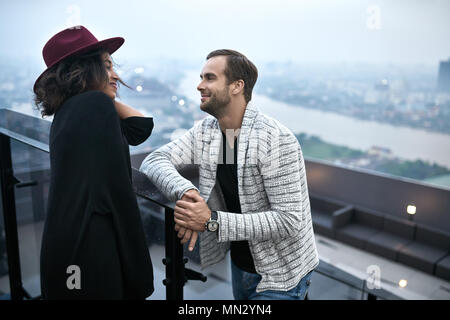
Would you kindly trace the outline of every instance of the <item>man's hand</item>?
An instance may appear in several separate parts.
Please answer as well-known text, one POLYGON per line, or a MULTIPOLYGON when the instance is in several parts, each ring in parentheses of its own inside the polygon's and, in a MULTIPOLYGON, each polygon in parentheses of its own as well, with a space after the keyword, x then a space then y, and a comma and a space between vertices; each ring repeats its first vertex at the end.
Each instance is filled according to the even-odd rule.
MULTIPOLYGON (((181 238, 181 244, 183 244, 189 241, 190 239, 189 247, 189 251, 192 251, 194 249, 196 242, 198 238, 198 232, 181 226, 178 224, 175 225, 175 230, 178 231, 178 237, 181 238)), ((196 195, 201 198, 197 190, 193 189, 191 189, 184 193, 184 194, 181 199, 182 200, 188 202, 195 202, 196 200, 195 195, 196 195)))
POLYGON ((192 197, 195 202, 191 202, 182 200, 177 201, 174 212, 175 222, 182 227, 201 232, 205 230, 205 226, 206 222, 210 219, 211 215, 211 211, 207 205, 204 199, 197 193, 192 193, 192 197))

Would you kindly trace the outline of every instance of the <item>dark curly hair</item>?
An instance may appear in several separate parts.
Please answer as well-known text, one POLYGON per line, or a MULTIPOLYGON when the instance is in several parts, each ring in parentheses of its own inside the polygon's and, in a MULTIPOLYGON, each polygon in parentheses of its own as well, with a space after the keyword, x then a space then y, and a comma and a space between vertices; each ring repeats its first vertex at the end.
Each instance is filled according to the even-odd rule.
MULTIPOLYGON (((66 58, 45 72, 35 85, 34 90, 34 102, 36 106, 41 112, 42 117, 53 115, 64 102, 71 97, 84 92, 92 90, 100 90, 109 82, 107 71, 102 56, 107 51, 101 50, 96 50, 79 56, 66 58)), ((123 81, 119 79, 120 83, 128 87, 123 81)))

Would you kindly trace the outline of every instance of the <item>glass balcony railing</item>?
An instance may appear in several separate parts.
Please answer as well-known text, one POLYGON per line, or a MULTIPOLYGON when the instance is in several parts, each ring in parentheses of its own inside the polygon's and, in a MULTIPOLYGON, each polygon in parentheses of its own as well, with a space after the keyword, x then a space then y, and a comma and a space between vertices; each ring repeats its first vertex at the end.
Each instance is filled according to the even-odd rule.
MULTIPOLYGON (((40 299, 39 259, 42 234, 50 179, 50 169, 48 140, 51 122, 5 109, 0 109, 1 184, 2 190, 0 217, 0 296, 4 299, 40 299)), ((166 299, 170 300, 195 299, 211 300, 233 299, 231 285, 231 273, 229 265, 229 255, 224 262, 201 271, 198 247, 192 252, 188 252, 180 243, 174 230, 173 215, 174 204, 167 200, 145 176, 137 170, 133 168, 133 186, 137 196, 149 251, 153 261, 155 281, 155 291, 149 299, 166 299)), ((382 287, 373 286, 372 279, 366 275, 358 276, 342 269, 331 263, 321 259, 319 266, 314 272, 308 298, 313 300, 318 299, 401 299, 402 297, 382 287)), ((180 173, 198 185, 195 167, 180 173)))

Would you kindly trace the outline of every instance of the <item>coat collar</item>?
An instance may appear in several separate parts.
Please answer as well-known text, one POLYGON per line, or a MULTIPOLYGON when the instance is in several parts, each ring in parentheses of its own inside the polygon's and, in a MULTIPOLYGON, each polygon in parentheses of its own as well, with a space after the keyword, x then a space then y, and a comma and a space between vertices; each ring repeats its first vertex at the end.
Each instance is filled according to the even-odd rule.
MULTIPOLYGON (((238 139, 238 164, 243 164, 245 157, 245 151, 248 145, 248 138, 249 134, 259 110, 250 101, 247 105, 244 114, 238 139)), ((218 120, 216 119, 213 129, 211 133, 211 142, 209 154, 210 156, 210 164, 212 172, 216 172, 217 168, 218 158, 220 151, 222 136, 218 120)))

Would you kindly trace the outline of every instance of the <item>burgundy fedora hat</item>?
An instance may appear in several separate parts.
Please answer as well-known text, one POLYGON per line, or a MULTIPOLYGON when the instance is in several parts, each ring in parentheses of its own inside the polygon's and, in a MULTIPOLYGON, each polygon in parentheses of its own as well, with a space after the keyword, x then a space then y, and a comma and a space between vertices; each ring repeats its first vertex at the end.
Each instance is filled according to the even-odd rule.
POLYGON ((123 37, 116 37, 98 41, 96 37, 86 28, 83 26, 76 26, 74 27, 68 28, 54 35, 45 45, 43 49, 43 57, 46 64, 47 68, 37 79, 34 84, 33 89, 38 81, 47 70, 61 61, 66 58, 75 56, 97 49, 103 49, 111 54, 117 50, 124 42, 123 37))

